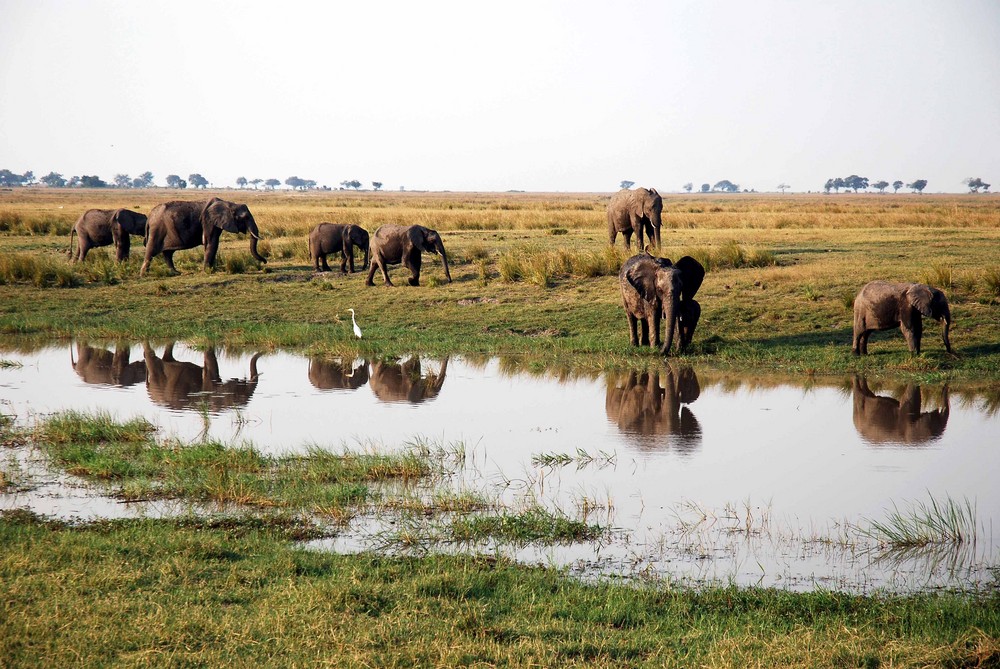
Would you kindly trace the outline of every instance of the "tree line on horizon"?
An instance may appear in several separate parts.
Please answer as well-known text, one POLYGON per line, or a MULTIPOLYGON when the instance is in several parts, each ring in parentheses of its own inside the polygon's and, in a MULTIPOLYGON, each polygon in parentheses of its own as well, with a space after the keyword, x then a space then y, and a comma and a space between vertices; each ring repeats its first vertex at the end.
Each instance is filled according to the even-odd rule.
MULTIPOLYGON (((95 175, 73 176, 67 179, 60 173, 52 172, 37 179, 31 170, 18 174, 8 169, 0 169, 0 187, 30 186, 40 183, 51 188, 109 188, 128 189, 155 188, 154 175, 148 171, 134 178, 126 174, 117 174, 110 183, 95 175)), ((165 180, 167 188, 185 189, 190 186, 195 189, 204 189, 213 185, 199 173, 191 173, 186 180, 175 174, 168 175, 165 180)), ((267 190, 272 190, 282 184, 281 180, 274 178, 264 179, 260 178, 248 179, 240 175, 236 180, 236 184, 241 190, 251 184, 255 190, 262 185, 267 190)), ((327 186, 318 186, 315 180, 302 179, 297 176, 290 176, 283 182, 294 190, 333 190, 327 186)), ((354 189, 359 191, 363 184, 358 179, 341 181, 340 190, 354 189)), ((371 184, 374 191, 382 190, 383 183, 374 180, 371 184)))

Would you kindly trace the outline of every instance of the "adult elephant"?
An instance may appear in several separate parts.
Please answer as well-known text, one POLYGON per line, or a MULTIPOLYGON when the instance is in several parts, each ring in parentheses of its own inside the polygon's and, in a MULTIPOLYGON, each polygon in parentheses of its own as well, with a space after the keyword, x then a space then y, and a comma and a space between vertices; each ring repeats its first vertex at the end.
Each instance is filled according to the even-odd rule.
POLYGON ((857 431, 864 440, 872 444, 922 444, 937 440, 944 433, 950 414, 950 404, 948 386, 943 386, 941 393, 942 407, 922 412, 922 397, 920 385, 907 384, 898 398, 876 395, 870 389, 866 378, 855 376, 852 383, 853 399, 853 420, 857 431))
POLYGON ((408 281, 411 286, 419 286, 421 252, 436 253, 442 257, 446 279, 451 283, 451 279, 446 251, 440 236, 437 231, 418 225, 402 226, 388 223, 378 228, 371 238, 371 260, 365 285, 372 286, 376 269, 380 269, 386 285, 392 285, 388 272, 388 265, 403 263, 410 271, 412 275, 408 281))
POLYGON ((393 361, 373 362, 370 380, 372 391, 379 400, 390 403, 398 402, 419 403, 436 398, 440 392, 446 376, 448 361, 447 356, 443 361, 437 373, 429 372, 424 374, 420 357, 414 356, 400 363, 393 361))
POLYGON ((260 353, 253 355, 249 361, 249 377, 221 380, 216 352, 212 346, 203 352, 203 365, 175 360, 173 352, 174 343, 167 344, 162 355, 158 357, 153 349, 147 342, 143 347, 147 373, 147 392, 154 402, 175 410, 193 409, 197 410, 204 405, 213 413, 236 407, 246 406, 256 389, 259 377, 257 363, 260 353))
POLYGON ((346 274, 348 261, 350 265, 350 272, 354 273, 355 269, 354 260, 354 246, 364 250, 364 262, 362 269, 368 269, 370 257, 369 233, 363 227, 353 224, 338 224, 323 222, 313 228, 308 234, 308 246, 310 257, 317 271, 331 271, 327 261, 327 255, 338 253, 342 254, 341 267, 341 272, 346 274))
POLYGON ((149 214, 147 225, 145 259, 139 274, 145 275, 153 258, 162 252, 165 261, 172 272, 177 273, 173 260, 174 251, 192 248, 201 245, 205 246, 204 265, 207 270, 214 266, 222 231, 237 233, 248 233, 250 237, 250 251, 254 258, 263 263, 268 262, 258 253, 257 246, 260 238, 256 223, 246 204, 238 204, 214 197, 206 201, 171 201, 157 205, 149 214))
POLYGON ((624 189, 613 195, 607 207, 608 232, 610 244, 614 246, 618 233, 622 233, 626 248, 631 251, 631 236, 636 233, 639 251, 644 248, 643 236, 645 232, 656 248, 660 246, 661 239, 660 235, 661 225, 662 198, 655 189, 640 187, 634 190, 624 189))
POLYGON ((616 376, 608 376, 606 397, 606 412, 608 419, 616 423, 620 431, 628 435, 634 436, 641 447, 658 448, 664 445, 661 441, 650 437, 678 437, 677 449, 687 453, 699 445, 702 431, 698 420, 686 405, 694 402, 700 395, 700 385, 695 371, 689 366, 674 367, 667 365, 663 370, 643 371, 632 371, 616 376))
POLYGON ((116 260, 120 262, 128 260, 130 249, 130 235, 144 237, 146 232, 147 215, 124 208, 116 209, 89 209, 79 217, 70 233, 70 243, 67 255, 75 261, 83 261, 91 248, 114 245, 116 252, 116 260), (73 238, 75 234, 78 238, 78 249, 75 255, 73 251, 73 238))
POLYGON ((75 359, 71 348, 71 363, 73 368, 84 383, 125 387, 137 384, 146 380, 146 366, 144 360, 130 361, 130 346, 123 344, 116 344, 114 351, 93 347, 82 342, 77 342, 75 359))
POLYGON ((356 365, 355 361, 346 362, 341 360, 329 360, 321 358, 309 358, 308 377, 311 384, 316 388, 322 390, 355 390, 368 383, 370 374, 370 365, 367 359, 356 365))
POLYGON ((667 258, 656 258, 646 253, 641 253, 628 259, 620 269, 619 282, 629 327, 630 342, 633 346, 648 345, 658 348, 663 355, 668 355, 674 337, 675 325, 679 327, 680 333, 678 350, 683 351, 691 341, 701 313, 700 303, 693 299, 704 279, 705 269, 699 262, 689 256, 684 256, 674 264, 667 258), (660 315, 667 320, 666 336, 661 347, 660 336, 660 315), (636 330, 641 323, 641 336, 636 330))
POLYGON ((854 319, 852 351, 855 355, 868 354, 868 340, 872 332, 900 327, 911 354, 919 354, 923 329, 922 316, 942 321, 942 337, 946 352, 952 353, 949 335, 951 316, 947 299, 941 290, 924 284, 881 281, 872 281, 861 289, 854 302, 854 319))

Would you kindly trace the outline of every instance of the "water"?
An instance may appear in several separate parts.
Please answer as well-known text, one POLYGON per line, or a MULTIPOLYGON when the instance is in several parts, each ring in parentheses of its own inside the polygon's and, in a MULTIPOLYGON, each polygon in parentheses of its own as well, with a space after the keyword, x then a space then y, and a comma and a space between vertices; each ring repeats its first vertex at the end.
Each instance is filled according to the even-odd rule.
MULTIPOLYGON (((505 548, 521 559, 568 566, 585 574, 663 574, 696 581, 718 580, 796 588, 915 589, 990 583, 999 552, 992 521, 1000 518, 1000 486, 996 485, 1000 423, 996 389, 986 395, 959 388, 874 384, 852 376, 793 383, 694 369, 670 361, 656 371, 605 374, 526 369, 517 359, 407 358, 398 361, 322 360, 281 352, 262 355, 195 350, 183 344, 89 346, 77 343, 31 351, 0 351, 0 358, 21 364, 0 370, 0 411, 30 418, 68 409, 109 411, 123 419, 138 415, 154 422, 163 436, 251 443, 267 453, 303 452, 307 447, 396 449, 418 439, 465 446, 467 461, 450 486, 484 491, 514 506, 536 503, 615 528, 612 540, 591 545, 505 548), (975 503, 979 525, 975 546, 890 556, 850 529, 912 504, 950 498, 975 503), (569 456, 569 464, 544 466, 556 456, 569 456)), ((69 498, 52 488, 49 495, 0 495, 0 508, 27 506, 55 515, 114 516, 117 503, 88 492, 69 498)), ((328 545, 340 551, 363 548, 375 522, 368 518, 328 545)))

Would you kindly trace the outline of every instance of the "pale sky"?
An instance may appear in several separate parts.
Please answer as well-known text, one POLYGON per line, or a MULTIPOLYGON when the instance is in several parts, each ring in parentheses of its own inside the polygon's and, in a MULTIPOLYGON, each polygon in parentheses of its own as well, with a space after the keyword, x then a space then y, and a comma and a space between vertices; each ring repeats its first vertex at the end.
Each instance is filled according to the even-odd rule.
POLYGON ((927 192, 963 192, 966 177, 980 177, 1000 191, 1000 0, 841 0, 830 2, 721 0, 601 2, 585 0, 279 2, 0 0, 0 166, 16 173, 96 175, 109 182, 120 172, 134 177, 148 170, 162 186, 168 174, 202 173, 214 186, 233 186, 236 179, 299 177, 336 188, 342 180, 382 181, 386 190, 613 191, 623 179, 667 192, 724 179, 765 192, 785 182, 795 191, 820 190, 827 178, 854 174, 885 181, 928 179, 927 192))

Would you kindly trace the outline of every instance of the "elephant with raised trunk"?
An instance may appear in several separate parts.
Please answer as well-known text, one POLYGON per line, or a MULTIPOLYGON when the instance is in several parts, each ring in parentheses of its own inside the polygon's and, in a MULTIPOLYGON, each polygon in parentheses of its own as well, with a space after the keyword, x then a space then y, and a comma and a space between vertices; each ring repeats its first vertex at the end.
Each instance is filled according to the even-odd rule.
POLYGON ((205 245, 204 267, 211 270, 214 266, 222 231, 250 234, 250 251, 254 258, 263 264, 268 261, 258 253, 257 246, 260 238, 257 225, 246 204, 238 204, 214 197, 206 201, 171 201, 157 205, 149 214, 147 225, 145 259, 139 274, 145 275, 153 258, 162 252, 165 261, 172 272, 177 273, 173 260, 174 251, 193 248, 200 245, 205 245))
POLYGON ((689 256, 684 256, 674 264, 668 259, 654 257, 643 252, 628 259, 620 269, 619 282, 629 328, 630 342, 633 346, 648 345, 659 349, 664 356, 668 354, 674 338, 675 326, 679 329, 679 350, 683 351, 691 341, 701 313, 700 303, 693 299, 704 279, 705 269, 699 262, 689 256), (660 332, 661 316, 666 319, 667 325, 666 335, 661 347, 660 332), (641 324, 641 333, 636 330, 641 324))
POLYGON ((361 269, 368 269, 370 257, 369 233, 363 227, 353 224, 335 224, 327 222, 322 222, 309 231, 308 242, 309 254, 317 272, 324 271, 331 271, 327 261, 327 254, 342 254, 341 267, 341 272, 346 274, 348 261, 350 265, 350 272, 354 273, 355 269, 354 258, 354 246, 364 250, 364 262, 361 269))
POLYGON ((445 275, 448 281, 452 282, 445 248, 438 232, 419 225, 404 226, 392 224, 387 224, 378 228, 372 236, 370 254, 371 260, 365 285, 374 286, 373 280, 376 270, 380 269, 386 285, 393 285, 389 278, 388 265, 403 263, 413 275, 407 280, 412 287, 419 285, 422 252, 437 253, 442 257, 445 275))
POLYGON ((249 361, 249 377, 222 380, 217 357, 214 347, 207 348, 203 354, 203 365, 175 360, 173 352, 173 343, 167 344, 162 355, 158 357, 153 349, 147 342, 144 346, 144 356, 147 372, 147 392, 154 402, 175 410, 192 409, 197 410, 204 405, 212 412, 219 412, 230 408, 246 406, 256 389, 259 377, 257 361, 261 354, 255 354, 249 361))
POLYGON ((950 413, 949 389, 945 385, 941 391, 941 406, 927 411, 922 411, 922 397, 920 385, 907 384, 898 398, 877 395, 871 391, 866 378, 855 376, 852 381, 853 407, 853 418, 856 429, 864 440, 872 444, 921 444, 934 441, 941 437, 946 428, 950 413))
POLYGON ((79 217, 70 233, 70 243, 68 256, 75 261, 83 261, 91 248, 114 245, 116 252, 116 260, 120 262, 128 260, 130 249, 130 235, 144 237, 146 232, 147 215, 124 208, 116 209, 89 209, 79 217), (73 254, 73 238, 75 234, 78 238, 78 252, 73 254))
POLYGON ((900 327, 910 352, 915 355, 919 355, 923 328, 922 317, 926 316, 942 322, 942 337, 946 352, 952 353, 949 335, 951 316, 947 299, 941 290, 924 284, 881 281, 872 281, 863 287, 854 301, 854 321, 852 351, 855 355, 868 354, 868 340, 872 332, 900 327))
POLYGON ((622 233, 627 251, 631 249, 631 238, 634 232, 637 236, 637 244, 640 251, 644 248, 643 233, 658 249, 660 242, 662 199, 656 190, 640 187, 634 190, 624 189, 613 195, 607 207, 607 217, 609 241, 614 246, 618 233, 622 233))

